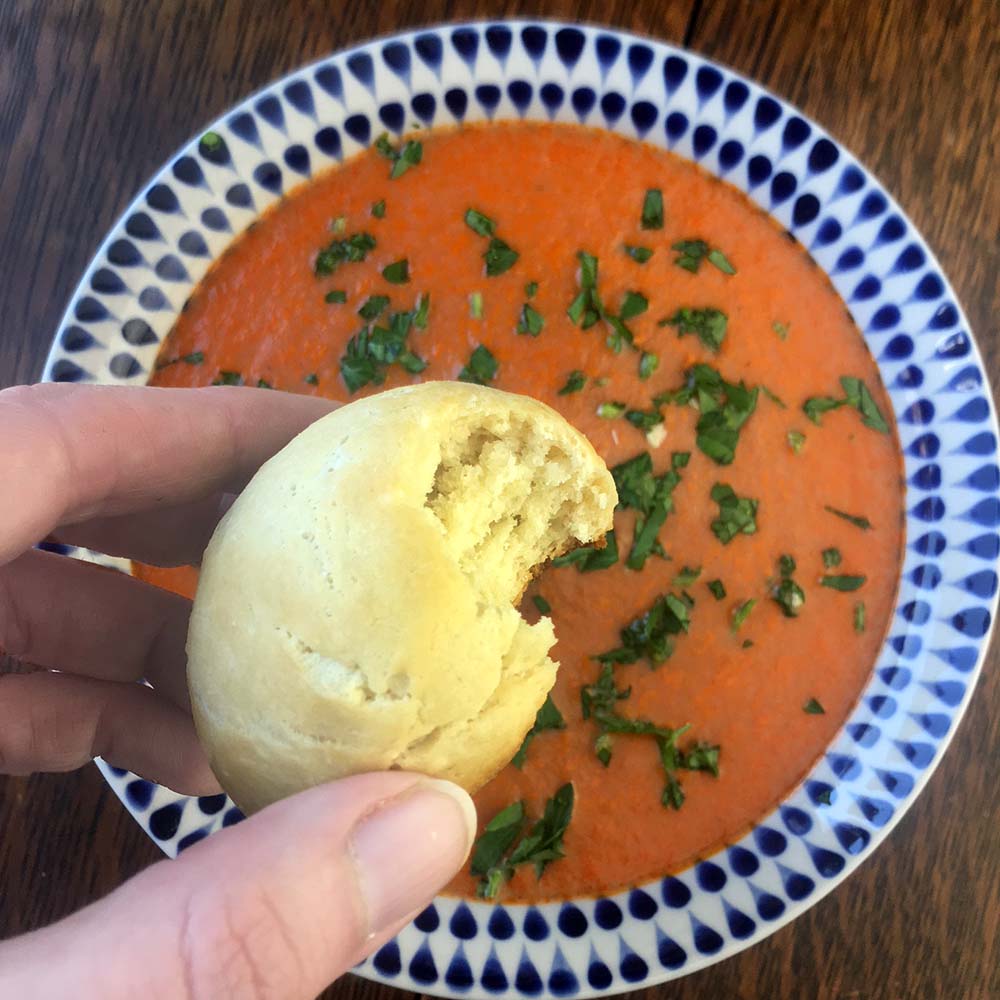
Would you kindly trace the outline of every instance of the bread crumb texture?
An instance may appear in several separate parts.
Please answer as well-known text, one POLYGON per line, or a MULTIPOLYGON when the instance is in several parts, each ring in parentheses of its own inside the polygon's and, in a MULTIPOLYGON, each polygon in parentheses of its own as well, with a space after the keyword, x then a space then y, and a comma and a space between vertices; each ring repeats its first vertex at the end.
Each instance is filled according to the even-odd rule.
POLYGON ((556 639, 548 617, 529 626, 515 607, 537 566, 577 544, 600 539, 611 526, 616 494, 610 474, 588 441, 557 413, 536 400, 462 383, 434 382, 388 391, 347 405, 309 427, 260 469, 219 525, 205 554, 188 637, 188 677, 196 724, 216 774, 233 799, 247 812, 326 780, 366 771, 404 769, 449 779, 474 792, 511 759, 554 681, 557 665, 546 655, 556 639))

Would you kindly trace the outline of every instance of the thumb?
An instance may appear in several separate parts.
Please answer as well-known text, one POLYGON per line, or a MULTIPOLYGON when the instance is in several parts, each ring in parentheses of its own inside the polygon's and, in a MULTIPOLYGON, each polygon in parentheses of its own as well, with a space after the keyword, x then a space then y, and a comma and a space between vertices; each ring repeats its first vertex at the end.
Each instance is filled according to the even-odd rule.
POLYGON ((0 945, 0 996, 24 998, 71 996, 116 1000, 137 997, 308 1000, 391 936, 429 901, 464 862, 475 834, 475 812, 469 796, 455 785, 401 772, 357 776, 298 794, 196 845, 177 860, 159 862, 103 900, 50 927, 0 945))

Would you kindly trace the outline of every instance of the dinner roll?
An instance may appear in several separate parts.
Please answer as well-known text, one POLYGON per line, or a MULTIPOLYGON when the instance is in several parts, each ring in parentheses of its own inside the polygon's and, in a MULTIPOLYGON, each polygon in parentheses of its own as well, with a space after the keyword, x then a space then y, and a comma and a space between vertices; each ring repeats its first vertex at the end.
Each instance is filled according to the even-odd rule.
POLYGON ((474 792, 510 761, 554 682, 557 665, 546 655, 556 639, 550 618, 529 625, 516 607, 536 566, 581 542, 604 538, 617 500, 613 479, 590 443, 559 414, 534 399, 459 382, 432 382, 388 391, 350 403, 313 424, 262 467, 221 521, 205 553, 188 636, 188 677, 195 722, 214 771, 226 790, 246 812, 327 780, 365 771, 403 769, 446 778, 474 792))

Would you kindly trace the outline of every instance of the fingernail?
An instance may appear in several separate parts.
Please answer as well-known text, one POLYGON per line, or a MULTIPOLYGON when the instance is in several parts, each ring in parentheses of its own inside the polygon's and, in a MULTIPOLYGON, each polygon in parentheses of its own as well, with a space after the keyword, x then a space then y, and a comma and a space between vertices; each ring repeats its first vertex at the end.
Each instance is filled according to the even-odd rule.
POLYGON ((360 822, 352 834, 351 845, 362 895, 367 908, 369 933, 377 933, 421 907, 453 877, 468 856, 476 831, 476 813, 467 792, 449 782, 423 779, 410 789, 390 800, 360 822))

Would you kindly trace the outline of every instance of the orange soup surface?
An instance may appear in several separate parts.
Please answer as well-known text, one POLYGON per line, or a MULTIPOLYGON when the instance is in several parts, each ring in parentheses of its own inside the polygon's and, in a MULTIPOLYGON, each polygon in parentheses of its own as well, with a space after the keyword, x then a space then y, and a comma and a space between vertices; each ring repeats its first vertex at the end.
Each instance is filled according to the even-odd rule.
MULTIPOLYGON (((567 726, 537 734, 520 769, 511 764, 475 797, 482 825, 511 803, 523 801, 530 826, 562 783, 573 782, 576 806, 562 842, 565 855, 538 876, 523 864, 502 891, 505 901, 529 901, 607 893, 678 870, 745 832, 804 776, 847 716, 872 668, 893 606, 902 540, 903 485, 895 427, 875 365, 841 299, 801 247, 736 190, 665 151, 596 130, 549 124, 497 124, 424 134, 421 161, 390 180, 391 161, 372 149, 292 192, 232 245, 203 280, 164 345, 154 385, 193 386, 228 380, 345 400, 416 381, 456 378, 482 345, 471 367, 495 387, 536 397, 551 405, 589 437, 610 468, 648 452, 656 477, 677 465, 670 510, 641 569, 626 566, 636 528, 636 509, 616 512, 617 562, 603 569, 547 566, 528 590, 522 612, 530 618, 549 605, 559 640, 552 655, 561 665, 551 697, 567 726), (600 725, 581 713, 581 688, 598 680, 601 652, 625 648, 620 631, 667 593, 682 603, 688 631, 669 636, 673 654, 655 666, 646 655, 612 666, 618 716, 688 729, 676 739, 678 748, 718 747, 718 771, 677 769, 683 803, 661 801, 667 777, 654 736, 612 735, 607 766, 594 753, 600 725), (698 423, 714 405, 710 396, 653 398, 694 384, 694 365, 705 365, 732 386, 759 387, 754 409, 737 430, 733 461, 722 465, 699 444, 698 423), (350 392, 340 361, 366 322, 357 312, 371 296, 390 300, 374 327, 429 300, 425 327, 409 324, 406 362, 366 368, 371 353, 355 339, 353 378, 382 377, 350 392), (598 305, 585 287, 592 263, 580 251, 596 257, 598 305), (829 397, 817 407, 819 426, 802 409, 811 397, 829 397), (333 241, 342 242, 318 269, 317 253, 333 241), (349 260, 351 246, 368 246, 363 260, 349 260)), ((196 572, 136 567, 143 578, 192 594, 196 572)), ((449 890, 474 896, 478 880, 465 871, 449 890)))

